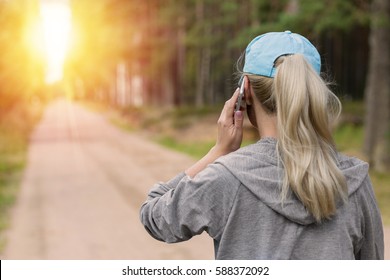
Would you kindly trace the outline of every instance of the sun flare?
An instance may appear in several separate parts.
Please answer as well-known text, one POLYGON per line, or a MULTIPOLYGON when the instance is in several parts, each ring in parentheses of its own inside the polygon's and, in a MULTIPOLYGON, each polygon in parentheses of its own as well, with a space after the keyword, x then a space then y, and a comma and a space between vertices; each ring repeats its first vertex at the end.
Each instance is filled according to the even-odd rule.
POLYGON ((46 83, 50 84, 61 80, 63 75, 63 68, 69 44, 71 28, 71 12, 69 7, 66 2, 45 1, 41 1, 40 14, 43 31, 45 55, 47 64, 46 73, 46 83))

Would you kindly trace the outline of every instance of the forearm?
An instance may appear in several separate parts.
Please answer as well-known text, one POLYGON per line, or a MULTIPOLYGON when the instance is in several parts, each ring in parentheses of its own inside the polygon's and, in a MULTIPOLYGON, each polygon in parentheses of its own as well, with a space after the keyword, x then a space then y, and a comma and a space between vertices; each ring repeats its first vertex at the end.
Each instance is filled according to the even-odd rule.
POLYGON ((185 172, 188 176, 192 178, 194 177, 200 172, 204 169, 210 164, 214 162, 215 160, 224 155, 225 154, 214 147, 205 155, 205 156, 185 171, 185 172))

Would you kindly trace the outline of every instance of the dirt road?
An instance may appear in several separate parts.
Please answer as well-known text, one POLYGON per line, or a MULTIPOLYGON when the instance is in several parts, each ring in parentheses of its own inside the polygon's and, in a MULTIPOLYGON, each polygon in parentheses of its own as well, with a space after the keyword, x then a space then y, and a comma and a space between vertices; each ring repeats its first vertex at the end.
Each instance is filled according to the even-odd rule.
MULTIPOLYGON (((169 245, 154 240, 146 233, 138 218, 139 208, 151 186, 157 181, 166 180, 193 163, 192 159, 181 154, 166 150, 138 136, 123 132, 109 124, 102 116, 87 111, 79 106, 63 100, 58 100, 49 107, 32 137, 28 157, 28 162, 17 203, 13 212, 11 227, 7 233, 8 243, 0 259, 213 259, 212 240, 205 234, 185 243, 169 245)), ((390 245, 390 228, 386 228, 385 244, 390 245)), ((386 258, 390 260, 390 247, 386 252, 386 258)))
POLYGON ((1 259, 213 259, 213 242, 206 234, 184 243, 169 245, 156 241, 149 236, 139 221, 139 209, 152 185, 157 181, 166 180, 193 163, 193 159, 160 147, 143 139, 121 131, 111 125, 102 117, 64 100, 58 100, 49 107, 31 139, 28 161, 19 197, 13 214, 11 228, 7 234, 8 242, 1 259))

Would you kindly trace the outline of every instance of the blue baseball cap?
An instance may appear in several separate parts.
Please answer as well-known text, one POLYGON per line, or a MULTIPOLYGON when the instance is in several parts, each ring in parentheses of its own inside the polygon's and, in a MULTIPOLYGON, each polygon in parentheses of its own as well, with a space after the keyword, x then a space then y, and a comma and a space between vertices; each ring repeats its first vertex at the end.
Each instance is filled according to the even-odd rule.
POLYGON ((276 69, 274 66, 275 61, 281 56, 285 55, 296 54, 298 53, 304 56, 308 63, 310 63, 317 73, 320 74, 321 68, 321 58, 316 48, 312 45, 308 39, 296 33, 292 33, 291 31, 285 31, 283 32, 274 32, 266 33, 255 38, 250 42, 246 49, 245 58, 244 72, 269 77, 274 77, 276 73, 276 69))

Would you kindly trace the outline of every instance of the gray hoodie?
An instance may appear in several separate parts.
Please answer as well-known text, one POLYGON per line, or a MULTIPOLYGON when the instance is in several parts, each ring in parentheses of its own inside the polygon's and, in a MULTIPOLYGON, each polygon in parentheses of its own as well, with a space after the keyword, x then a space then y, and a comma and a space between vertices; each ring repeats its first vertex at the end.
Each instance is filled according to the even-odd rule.
POLYGON ((318 224, 293 193, 282 204, 280 197, 280 179, 284 173, 278 162, 275 139, 265 138, 254 144, 222 157, 191 179, 183 173, 178 175, 169 182, 156 184, 149 194, 147 200, 142 206, 140 214, 141 220, 148 232, 156 239, 170 243, 181 242, 205 231, 214 239, 215 259, 384 259, 383 229, 380 215, 368 173, 368 163, 339 154, 337 163, 347 179, 349 191, 348 203, 339 204, 337 212, 331 220, 326 220, 318 224))

